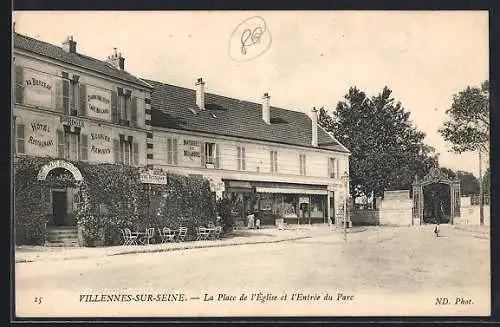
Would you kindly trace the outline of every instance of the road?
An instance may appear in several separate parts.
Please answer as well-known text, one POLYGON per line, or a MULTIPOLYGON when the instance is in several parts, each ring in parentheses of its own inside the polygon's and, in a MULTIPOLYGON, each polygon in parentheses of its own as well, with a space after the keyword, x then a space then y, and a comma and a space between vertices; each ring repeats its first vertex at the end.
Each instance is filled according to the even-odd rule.
POLYGON ((46 262, 16 263, 16 287, 18 312, 39 315, 138 315, 199 315, 310 314, 326 315, 345 314, 396 315, 405 314, 457 315, 474 313, 484 314, 489 312, 490 261, 489 252, 489 240, 442 225, 442 237, 434 237, 431 225, 414 228, 369 228, 363 232, 348 234, 347 246, 343 241, 342 234, 335 232, 325 236, 317 236, 307 239, 270 244, 262 244, 217 248, 195 249, 169 252, 46 262), (125 303, 91 302, 103 294, 126 294, 125 303), (179 299, 178 293, 185 302, 148 303, 146 295, 140 304, 129 300, 139 294, 148 294, 163 301, 179 299), (434 302, 441 296, 454 303, 442 308, 434 302), (254 300, 238 301, 243 293, 250 297, 254 293, 254 300), (213 301, 203 301, 211 296, 215 297, 213 301), (458 298, 464 300, 455 305, 458 298))

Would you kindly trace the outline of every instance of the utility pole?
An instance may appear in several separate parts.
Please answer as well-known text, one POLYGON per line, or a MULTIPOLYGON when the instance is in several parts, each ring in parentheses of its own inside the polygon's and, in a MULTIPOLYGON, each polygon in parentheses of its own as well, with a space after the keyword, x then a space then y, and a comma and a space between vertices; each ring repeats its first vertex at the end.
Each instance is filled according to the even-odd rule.
POLYGON ((483 191, 482 171, 482 162, 481 147, 479 147, 479 174, 480 198, 479 202, 480 208, 480 226, 483 226, 484 224, 484 215, 483 204, 483 200, 484 194, 483 196, 484 190, 483 191))

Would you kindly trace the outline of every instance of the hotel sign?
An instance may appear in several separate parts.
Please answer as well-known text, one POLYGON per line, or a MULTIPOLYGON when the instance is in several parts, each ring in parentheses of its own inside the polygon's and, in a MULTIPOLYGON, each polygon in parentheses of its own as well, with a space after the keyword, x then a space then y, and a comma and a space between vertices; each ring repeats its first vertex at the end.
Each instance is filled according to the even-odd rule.
POLYGON ((50 154, 55 152, 56 146, 56 129, 54 125, 51 120, 44 119, 40 120, 38 119, 34 119, 29 122, 27 126, 26 144, 27 148, 27 153, 41 155, 45 155, 50 154))
POLYGON ((89 85, 87 85, 86 90, 87 94, 86 103, 87 108, 86 113, 89 117, 110 121, 111 119, 111 95, 110 91, 99 88, 89 85))
POLYGON ((140 174, 140 179, 142 183, 149 184, 155 184, 166 185, 167 183, 167 173, 161 170, 145 170, 147 171, 142 171, 140 174))

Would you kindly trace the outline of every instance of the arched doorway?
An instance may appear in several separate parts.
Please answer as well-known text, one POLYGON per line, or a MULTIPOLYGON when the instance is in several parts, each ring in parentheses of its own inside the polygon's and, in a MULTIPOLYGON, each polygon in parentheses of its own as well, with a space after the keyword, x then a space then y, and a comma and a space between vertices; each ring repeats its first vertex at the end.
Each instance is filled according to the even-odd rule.
POLYGON ((50 228, 76 227, 77 223, 75 213, 81 201, 81 185, 83 178, 81 173, 78 168, 71 163, 63 160, 54 160, 41 167, 38 174, 37 179, 44 182, 45 186, 42 192, 42 200, 45 205, 45 213, 47 220, 47 227, 50 228))
POLYGON ((453 224, 453 218, 460 216, 460 184, 459 180, 453 180, 438 168, 436 167, 431 169, 429 173, 420 181, 416 175, 413 185, 413 224, 416 225, 424 223, 449 223, 453 224))

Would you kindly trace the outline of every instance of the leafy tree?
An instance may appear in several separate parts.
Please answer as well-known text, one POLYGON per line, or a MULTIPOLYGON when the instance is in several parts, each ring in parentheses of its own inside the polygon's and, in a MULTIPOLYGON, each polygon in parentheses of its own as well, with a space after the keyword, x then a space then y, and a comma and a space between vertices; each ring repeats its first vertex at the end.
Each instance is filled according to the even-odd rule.
POLYGON ((394 100, 391 96, 392 91, 386 87, 376 96, 368 98, 365 93, 355 87, 351 87, 343 100, 339 102, 331 116, 324 108, 320 108, 319 119, 319 124, 333 135, 351 151, 349 176, 350 174, 351 196, 355 198, 364 195, 382 196, 384 190, 409 189, 417 173, 421 177, 426 174, 430 168, 437 165, 437 160, 432 147, 425 145, 423 141, 425 134, 414 127, 409 119, 410 113, 405 111, 401 103, 394 100))
POLYGON ((455 172, 452 170, 448 168, 444 167, 440 167, 440 170, 445 174, 451 179, 455 179, 457 177, 455 172))
POLYGON ((483 187, 485 195, 489 196, 490 195, 491 183, 491 171, 488 167, 483 176, 483 187))
POLYGON ((472 173, 464 171, 457 171, 457 177, 460 181, 460 187, 462 196, 463 195, 469 195, 478 194, 480 189, 479 182, 479 181, 472 173))
POLYGON ((480 87, 468 87, 464 90, 453 96, 453 101, 451 107, 446 112, 450 119, 443 124, 439 131, 445 140, 452 143, 452 151, 459 153, 480 150, 484 152, 488 151, 489 138, 490 132, 489 111, 489 82, 485 80, 480 87))

